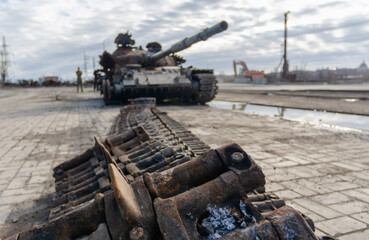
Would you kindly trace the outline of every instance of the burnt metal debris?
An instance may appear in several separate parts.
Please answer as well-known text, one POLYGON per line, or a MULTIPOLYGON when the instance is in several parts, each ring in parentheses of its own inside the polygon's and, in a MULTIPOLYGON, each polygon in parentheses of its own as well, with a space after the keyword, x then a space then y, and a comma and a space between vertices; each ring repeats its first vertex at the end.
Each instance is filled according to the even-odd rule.
POLYGON ((113 239, 129 239, 133 240, 148 239, 318 239, 314 232, 314 224, 309 218, 286 205, 284 201, 274 194, 265 192, 265 177, 261 169, 251 157, 235 142, 216 149, 211 149, 194 135, 166 114, 155 107, 155 98, 136 99, 132 104, 122 108, 111 129, 111 134, 102 142, 95 138, 95 145, 80 155, 54 168, 54 175, 56 183, 56 192, 53 200, 55 206, 51 211, 47 222, 33 227, 8 238, 9 240, 44 239, 113 239))
POLYGON ((198 69, 190 67, 184 68, 180 65, 187 61, 174 53, 176 53, 185 49, 198 42, 206 40, 214 35, 224 31, 228 28, 227 22, 223 21, 213 26, 205 29, 199 33, 178 42, 165 50, 161 50, 161 45, 156 42, 148 43, 145 50, 141 47, 134 47, 135 42, 129 33, 120 33, 115 40, 117 48, 112 55, 105 51, 100 57, 100 64, 103 68, 104 76, 98 77, 101 84, 101 92, 103 95, 105 103, 108 104, 115 100, 127 101, 128 99, 140 97, 155 97, 159 100, 172 99, 177 99, 189 103, 204 103, 212 100, 215 96, 217 92, 217 82, 212 69, 198 69))

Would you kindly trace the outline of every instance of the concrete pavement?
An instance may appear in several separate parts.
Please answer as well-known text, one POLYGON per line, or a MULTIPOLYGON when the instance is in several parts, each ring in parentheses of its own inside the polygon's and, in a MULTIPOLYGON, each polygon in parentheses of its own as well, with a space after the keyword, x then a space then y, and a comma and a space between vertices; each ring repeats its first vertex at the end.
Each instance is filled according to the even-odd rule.
POLYGON ((52 168, 62 162, 68 160, 74 156, 81 153, 93 145, 93 135, 101 139, 105 137, 109 130, 113 120, 119 111, 119 106, 111 107, 105 107, 97 93, 93 93, 91 89, 87 88, 85 93, 76 95, 75 88, 43 88, 31 89, 7 89, 0 99, 0 188, 0 238, 16 232, 26 227, 43 221, 49 209, 49 201, 51 194, 55 192, 52 174, 52 168), (40 212, 45 210, 45 215, 32 214, 36 211, 40 212), (27 217, 21 217, 26 213, 30 215, 27 217), (39 199, 45 199, 42 203, 39 199))
MULTIPOLYGON (((245 114, 229 110, 222 110, 200 106, 166 106, 161 108, 212 147, 215 148, 230 142, 237 142, 253 157, 262 168, 267 178, 267 190, 287 199, 287 203, 311 217, 315 222, 318 235, 329 234, 338 236, 342 239, 365 239, 369 234, 369 159, 369 134, 318 127, 284 120, 274 117, 263 117, 245 114)), ((34 211, 42 211, 42 199, 49 199, 54 190, 54 181, 52 177, 52 167, 81 153, 93 144, 93 136, 103 139, 108 132, 114 118, 119 112, 119 106, 105 107, 99 95, 88 88, 84 94, 76 94, 74 88, 38 88, 32 89, 0 90, 5 92, 0 99, 0 237, 5 237, 26 227, 44 221, 42 217, 37 215, 34 211)))
POLYGON ((263 117, 230 110, 211 109, 201 106, 192 107, 164 107, 169 116, 180 122, 202 140, 213 148, 232 142, 240 144, 247 153, 251 155, 262 168, 267 180, 266 191, 273 192, 285 199, 287 203, 313 219, 319 236, 327 234, 335 236, 345 240, 366 239, 369 235, 369 133, 342 130, 305 124, 281 119, 277 117, 263 117))

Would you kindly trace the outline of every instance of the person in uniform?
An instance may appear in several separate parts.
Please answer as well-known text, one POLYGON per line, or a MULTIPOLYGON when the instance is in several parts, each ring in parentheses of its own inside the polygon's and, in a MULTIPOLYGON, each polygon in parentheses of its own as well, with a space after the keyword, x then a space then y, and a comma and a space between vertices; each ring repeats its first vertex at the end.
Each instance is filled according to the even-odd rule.
POLYGON ((81 88, 81 92, 83 92, 82 76, 82 72, 80 71, 80 67, 78 67, 78 69, 76 73, 77 77, 77 94, 79 91, 79 87, 81 88))
POLYGON ((102 71, 100 70, 95 70, 94 73, 94 90, 98 91, 96 90, 98 90, 100 78, 102 77, 100 72, 102 71))

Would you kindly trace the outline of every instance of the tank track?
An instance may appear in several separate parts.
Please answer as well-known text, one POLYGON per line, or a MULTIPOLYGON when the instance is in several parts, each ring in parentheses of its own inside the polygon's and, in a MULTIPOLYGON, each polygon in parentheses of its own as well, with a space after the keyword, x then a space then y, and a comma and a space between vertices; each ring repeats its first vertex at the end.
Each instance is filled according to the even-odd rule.
POLYGON ((204 104, 214 99, 217 93, 218 88, 217 83, 217 81, 215 75, 210 73, 197 73, 199 74, 194 74, 193 79, 199 82, 199 90, 195 99, 194 102, 202 104, 204 104))
POLYGON ((276 239, 318 239, 313 232, 314 224, 310 219, 288 206, 274 194, 265 192, 265 178, 261 169, 251 157, 238 145, 234 143, 215 149, 211 149, 193 134, 163 112, 155 108, 155 99, 137 99, 130 105, 123 107, 111 128, 109 136, 101 143, 95 136, 95 145, 80 155, 54 168, 56 192, 53 200, 55 207, 50 212, 48 221, 21 232, 9 238, 13 240, 36 239, 113 239, 276 239))

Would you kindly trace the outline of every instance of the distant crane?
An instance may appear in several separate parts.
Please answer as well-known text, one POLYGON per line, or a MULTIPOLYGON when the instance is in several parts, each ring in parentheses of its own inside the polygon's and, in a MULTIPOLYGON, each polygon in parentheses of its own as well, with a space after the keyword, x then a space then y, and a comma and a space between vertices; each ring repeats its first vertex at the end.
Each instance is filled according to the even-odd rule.
POLYGON ((1 80, 2 84, 4 84, 8 75, 8 67, 9 63, 8 60, 8 56, 9 54, 7 50, 7 46, 5 41, 5 37, 3 35, 2 41, 3 39, 2 47, 0 51, 1 59, 0 74, 1 72, 1 80))

